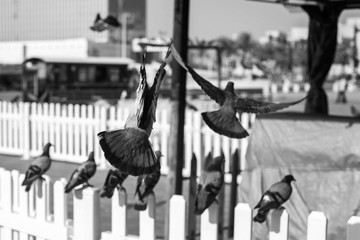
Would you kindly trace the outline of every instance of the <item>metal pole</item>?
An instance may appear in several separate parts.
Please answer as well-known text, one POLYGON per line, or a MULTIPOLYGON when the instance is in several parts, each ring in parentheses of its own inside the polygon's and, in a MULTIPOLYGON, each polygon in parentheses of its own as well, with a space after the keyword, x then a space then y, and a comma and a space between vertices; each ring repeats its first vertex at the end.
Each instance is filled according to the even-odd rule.
POLYGON ((127 47, 127 17, 128 17, 127 13, 123 13, 122 16, 122 24, 121 39, 122 47, 121 54, 122 52, 121 56, 125 58, 127 55, 126 51, 127 47))
MULTIPOLYGON (((184 134, 186 95, 186 71, 178 64, 174 61, 172 62, 171 105, 171 119, 169 143, 169 161, 168 186, 168 203, 172 195, 175 194, 182 195, 182 172, 184 157, 184 134)), ((187 52, 188 48, 187 44, 188 38, 189 6, 189 0, 175 0, 174 9, 174 23, 173 44, 183 59, 187 62, 187 52)), ((169 223, 169 212, 166 213, 165 239, 168 239, 169 223)), ((169 208, 169 204, 168 205, 167 212, 169 208)))

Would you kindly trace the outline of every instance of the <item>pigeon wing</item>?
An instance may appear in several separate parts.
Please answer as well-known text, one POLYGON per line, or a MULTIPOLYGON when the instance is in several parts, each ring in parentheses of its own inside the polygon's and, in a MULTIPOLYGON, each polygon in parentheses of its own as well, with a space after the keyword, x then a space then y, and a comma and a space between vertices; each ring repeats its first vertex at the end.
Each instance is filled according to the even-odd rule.
POLYGON ((222 105, 224 103, 225 99, 225 92, 220 89, 216 87, 208 81, 202 77, 192 68, 185 63, 175 48, 173 44, 171 46, 171 52, 176 61, 185 69, 190 73, 192 77, 198 84, 201 88, 211 99, 215 100, 218 104, 222 105))
POLYGON ((117 19, 113 16, 110 15, 108 16, 104 19, 104 22, 110 26, 115 27, 120 27, 121 25, 117 19))
POLYGON ((237 98, 236 105, 236 109, 242 112, 252 113, 261 114, 265 113, 274 112, 288 107, 299 103, 306 99, 308 97, 306 97, 296 101, 292 102, 280 103, 264 102, 248 98, 237 98))

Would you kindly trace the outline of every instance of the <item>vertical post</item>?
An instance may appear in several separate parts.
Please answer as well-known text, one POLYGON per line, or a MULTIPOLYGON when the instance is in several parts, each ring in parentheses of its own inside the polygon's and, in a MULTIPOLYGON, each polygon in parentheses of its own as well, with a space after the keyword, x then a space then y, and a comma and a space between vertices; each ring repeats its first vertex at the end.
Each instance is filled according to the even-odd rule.
POLYGON ((169 239, 174 240, 183 240, 186 238, 185 233, 186 211, 186 203, 184 197, 181 195, 174 195, 170 200, 170 209, 169 216, 170 214, 169 225, 169 239))
MULTIPOLYGON (((3 211, 10 214, 12 212, 13 192, 12 194, 13 188, 13 186, 12 179, 10 171, 2 171, 1 176, 1 184, 0 188, 1 202, 3 211)), ((1 230, 0 235, 0 239, 12 239, 12 229, 7 227, 3 227, 1 230)))
POLYGON ((193 240, 195 239, 196 229, 196 217, 194 213, 197 187, 197 159, 195 153, 193 153, 191 161, 191 170, 189 184, 189 196, 188 217, 188 223, 187 221, 188 231, 187 229, 188 240, 193 240))
POLYGON ((200 240, 213 240, 218 239, 218 223, 219 205, 215 202, 213 202, 209 207, 209 208, 205 210, 201 216, 200 236, 200 240))
POLYGON ((251 240, 252 238, 252 210, 248 204, 242 203, 238 203, 235 209, 235 216, 234 221, 236 226, 242 226, 234 228, 234 240, 251 240))
POLYGON ((59 226, 65 226, 67 218, 67 196, 64 192, 65 187, 65 183, 61 181, 56 181, 54 184, 53 192, 54 196, 53 198, 54 202, 54 223, 59 226))
POLYGON ((112 235, 114 238, 118 238, 120 239, 125 237, 127 233, 126 229, 127 227, 126 223, 127 211, 127 195, 125 191, 120 191, 116 188, 113 196, 111 201, 112 201, 111 225, 111 229, 112 235))
POLYGON ((315 211, 314 211, 309 214, 308 218, 307 233, 307 240, 326 240, 327 238, 327 219, 324 213, 315 211))
POLYGON ((30 106, 28 102, 25 102, 23 105, 23 111, 22 124, 23 124, 22 128, 24 132, 20 134, 23 134, 23 139, 22 137, 23 145, 22 143, 23 149, 23 159, 26 160, 30 158, 30 106))
POLYGON ((351 216, 347 223, 347 240, 354 240, 359 239, 360 233, 360 217, 358 216, 351 216))
POLYGON ((122 16, 122 25, 121 38, 122 48, 121 52, 121 56, 125 58, 127 55, 126 51, 127 47, 127 17, 128 17, 127 13, 122 13, 121 18, 122 16))
POLYGON ((232 179, 230 187, 230 206, 229 221, 229 225, 228 238, 233 237, 234 227, 234 219, 235 209, 237 201, 237 178, 239 171, 239 158, 238 149, 236 149, 232 156, 231 173, 232 179))
POLYGON ((96 240, 100 239, 100 205, 99 190, 91 188, 82 189, 76 190, 74 192, 73 216, 74 214, 73 220, 74 222, 73 239, 82 240, 96 240))
MULTIPOLYGON (((186 71, 180 65, 173 62, 172 67, 173 76, 171 85, 172 89, 171 94, 171 119, 169 145, 169 157, 170 163, 168 177, 168 202, 173 194, 182 195, 182 169, 184 157, 184 131, 186 95, 186 71)), ((188 24, 189 18, 189 0, 175 0, 174 9, 174 24, 173 43, 182 58, 187 61, 188 24)), ((165 217, 166 218, 165 225, 165 240, 170 235, 168 234, 169 228, 169 213, 167 213, 165 217)))
POLYGON ((155 232, 155 225, 156 205, 156 199, 154 194, 150 194, 148 197, 148 202, 147 207, 145 211, 140 211, 139 222, 139 230, 140 240, 154 240, 156 239, 155 232))
POLYGON ((284 209, 280 209, 282 210, 276 210, 272 211, 271 216, 271 220, 269 236, 269 240, 286 240, 288 239, 289 231, 289 216, 286 210, 284 209))

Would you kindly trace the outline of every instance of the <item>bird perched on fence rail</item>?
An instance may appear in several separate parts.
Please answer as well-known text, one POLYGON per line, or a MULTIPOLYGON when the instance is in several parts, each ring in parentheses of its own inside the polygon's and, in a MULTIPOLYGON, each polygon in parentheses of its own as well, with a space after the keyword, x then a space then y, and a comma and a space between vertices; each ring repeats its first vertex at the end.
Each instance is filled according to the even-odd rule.
POLYGON ((255 209, 259 208, 257 214, 254 218, 255 223, 256 222, 262 223, 265 221, 268 214, 271 209, 275 209, 280 208, 282 204, 286 202, 289 199, 292 192, 292 188, 291 183, 292 181, 296 181, 292 175, 286 175, 281 181, 274 184, 270 186, 270 187, 262 196, 259 202, 254 208, 255 209))
POLYGON ((137 91, 137 95, 132 113, 130 114, 125 123, 124 129, 120 129, 100 132, 98 134, 100 145, 104 153, 105 157, 110 163, 113 166, 122 172, 137 176, 144 174, 149 174, 155 171, 158 167, 158 159, 157 159, 149 139, 148 139, 152 131, 153 124, 155 121, 157 102, 162 81, 166 73, 165 67, 166 65, 166 61, 170 54, 170 47, 168 50, 165 58, 158 70, 154 79, 153 85, 150 87, 147 81, 145 67, 146 49, 145 47, 143 57, 143 63, 140 69, 140 73, 141 77, 137 91))
POLYGON ((113 195, 114 191, 116 187, 121 190, 125 191, 125 189, 122 185, 125 180, 128 176, 128 174, 126 173, 124 173, 117 169, 110 169, 106 177, 102 190, 100 194, 100 197, 104 197, 111 198, 113 195))
POLYGON ((146 210, 147 206, 146 198, 152 193, 154 188, 158 182, 160 178, 161 175, 160 170, 160 160, 161 156, 162 156, 160 151, 156 151, 155 153, 157 158, 157 168, 154 173, 139 176, 137 180, 137 184, 136 188, 135 195, 138 199, 134 206, 135 210, 142 211, 146 210))
POLYGON ((88 183, 88 180, 95 174, 97 166, 96 165, 94 157, 94 152, 91 152, 89 155, 87 160, 78 167, 75 170, 70 177, 69 181, 65 187, 65 193, 69 193, 73 189, 83 183, 84 187, 92 186, 92 185, 88 183))
POLYGON ((32 183, 37 179, 39 179, 43 180, 45 179, 41 176, 48 171, 51 165, 51 160, 49 152, 50 147, 53 146, 51 143, 47 143, 43 148, 43 150, 42 154, 34 159, 26 172, 25 178, 23 182, 22 181, 22 186, 26 186, 25 191, 29 191, 31 188, 32 183))
POLYGON ((216 202, 216 197, 220 191, 223 185, 224 179, 224 171, 223 167, 225 159, 223 153, 219 157, 213 158, 211 153, 209 153, 205 161, 203 174, 202 172, 201 176, 200 181, 198 185, 198 189, 195 201, 195 208, 194 213, 197 215, 201 215, 215 200, 216 202))
POLYGON ((250 135, 248 133, 243 127, 236 116, 236 112, 243 112, 259 114, 274 112, 296 104, 306 99, 306 97, 297 101, 284 103, 276 103, 259 101, 248 98, 242 98, 236 95, 234 89, 234 83, 230 81, 227 84, 224 90, 218 88, 202 77, 192 68, 184 62, 172 43, 171 50, 173 56, 178 63, 191 74, 192 78, 196 81, 201 88, 210 98, 214 100, 220 105, 220 109, 216 111, 202 113, 202 117, 206 124, 214 131, 219 134, 227 136, 231 138, 244 138, 250 135))
POLYGON ((108 16, 104 19, 102 19, 100 13, 97 13, 96 17, 92 26, 90 26, 90 29, 97 32, 101 32, 110 28, 116 28, 121 26, 121 25, 116 18, 110 15, 108 16))

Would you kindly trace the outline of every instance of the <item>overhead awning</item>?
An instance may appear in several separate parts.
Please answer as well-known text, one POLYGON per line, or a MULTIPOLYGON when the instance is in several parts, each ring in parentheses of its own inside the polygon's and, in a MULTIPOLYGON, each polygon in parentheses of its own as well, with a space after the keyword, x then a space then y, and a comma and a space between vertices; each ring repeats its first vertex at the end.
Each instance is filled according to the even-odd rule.
POLYGON ((360 1, 358 0, 248 0, 251 1, 257 1, 261 2, 274 3, 292 6, 301 6, 310 5, 315 6, 324 4, 332 6, 340 5, 345 7, 346 9, 355 8, 360 8, 360 1))

